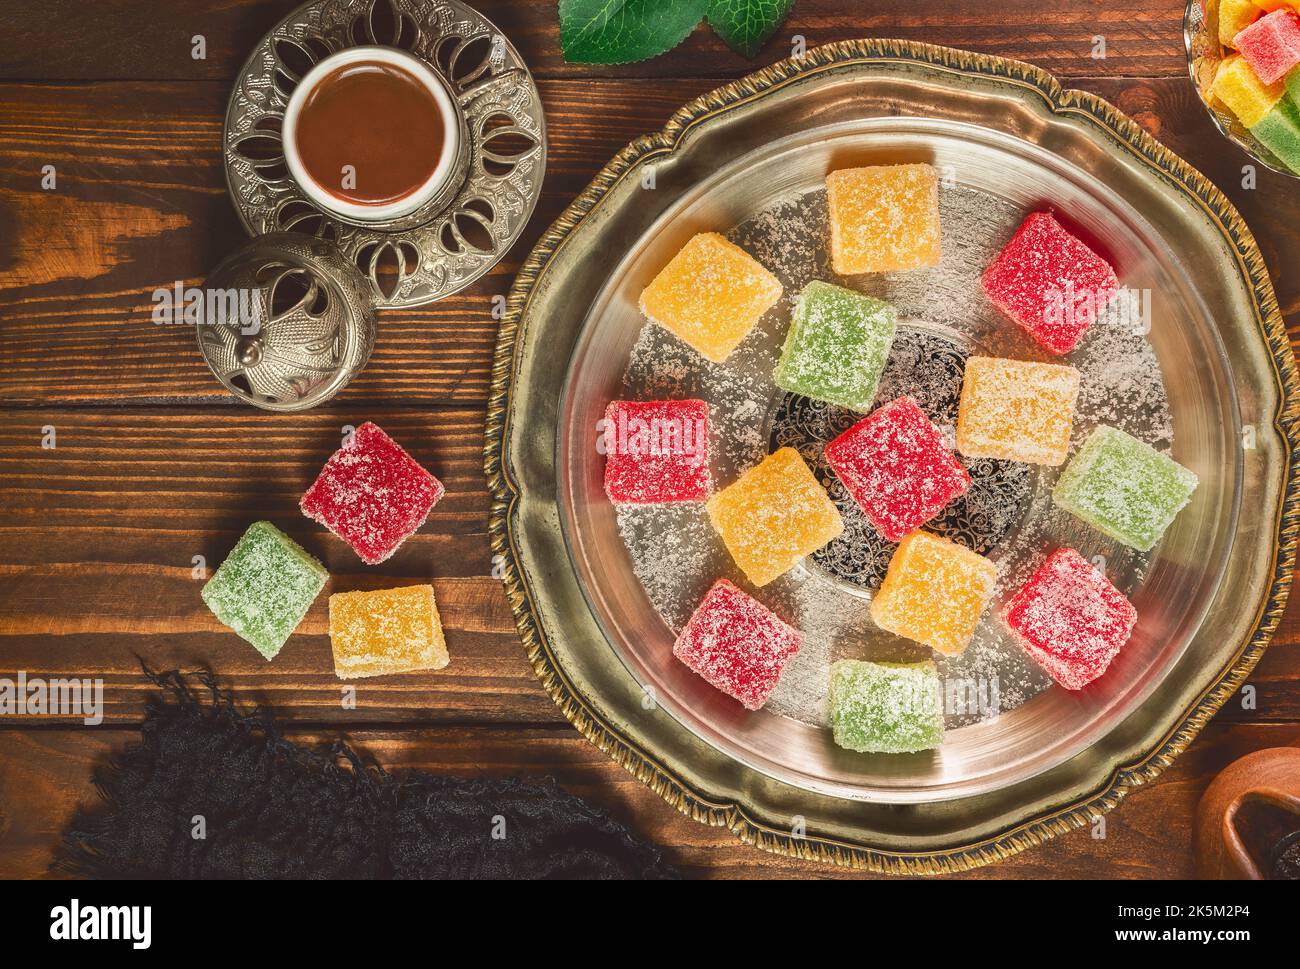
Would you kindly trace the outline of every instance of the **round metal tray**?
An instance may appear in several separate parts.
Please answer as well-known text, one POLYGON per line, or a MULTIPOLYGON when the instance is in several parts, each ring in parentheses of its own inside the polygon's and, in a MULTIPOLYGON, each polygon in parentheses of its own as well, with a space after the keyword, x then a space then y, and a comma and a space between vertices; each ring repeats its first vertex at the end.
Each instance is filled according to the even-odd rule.
POLYGON ((889 870, 940 871, 982 864, 1091 818, 1163 768, 1254 666, 1282 610, 1294 553, 1294 364, 1261 258, 1242 220, 1216 189, 1109 105, 1023 64, 915 44, 865 40, 817 49, 712 93, 681 109, 662 133, 639 140, 618 155, 540 243, 518 278, 502 334, 488 428, 488 471, 494 493, 493 538, 509 565, 507 583, 533 663, 558 703, 581 730, 680 808, 773 850, 889 870), (852 756, 832 746, 824 730, 775 714, 742 715, 671 662, 672 633, 647 602, 601 490, 593 429, 606 401, 615 397, 641 322, 628 308, 646 277, 694 230, 734 228, 780 199, 811 191, 832 167, 925 159, 953 172, 958 182, 1025 210, 1055 203, 1109 250, 1125 284, 1156 295, 1150 340, 1163 372, 1174 424, 1174 454, 1202 477, 1197 497, 1157 550, 1135 594, 1142 619, 1133 640, 1098 688, 1078 695, 1054 688, 991 720, 953 729, 940 754, 897 758, 852 756))

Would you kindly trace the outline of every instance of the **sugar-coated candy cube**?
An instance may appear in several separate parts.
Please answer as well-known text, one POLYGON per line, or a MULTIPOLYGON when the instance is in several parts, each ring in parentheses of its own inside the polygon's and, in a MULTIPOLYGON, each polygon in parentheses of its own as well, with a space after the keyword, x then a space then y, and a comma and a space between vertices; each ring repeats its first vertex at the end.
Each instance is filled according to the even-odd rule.
POLYGON ((608 496, 614 503, 649 504, 707 500, 710 490, 708 404, 699 400, 673 401, 612 401, 606 409, 604 436, 606 454, 605 487, 608 496))
POLYGON ((934 662, 898 663, 841 660, 832 664, 829 703, 833 738, 840 747, 859 752, 884 753, 911 753, 939 748, 944 738, 942 687, 934 662))
POLYGON ((444 493, 443 485, 375 424, 366 422, 356 429, 350 440, 330 457, 299 503, 304 515, 324 525, 353 548, 364 563, 372 565, 385 561, 425 522, 432 508, 444 493))
POLYGON ((871 603, 872 618, 882 629, 921 643, 945 654, 959 654, 969 645, 981 614, 994 591, 997 579, 997 567, 986 558, 949 540, 919 530, 906 537, 895 551, 880 589, 871 603))
POLYGON ((952 500, 969 490, 971 478, 945 441, 942 434, 911 397, 904 397, 885 403, 825 446, 827 461, 869 521, 886 540, 896 541, 936 516, 952 500))
POLYGON ((1272 84, 1279 81, 1300 62, 1300 21, 1292 9, 1277 9, 1241 30, 1236 36, 1234 44, 1263 84, 1272 84))
POLYGON ((1073 549, 1063 548, 1051 554, 1002 609, 1002 618, 1014 637, 1047 674, 1064 688, 1077 691, 1102 675, 1128 639, 1138 616, 1133 606, 1092 564, 1073 549))
POLYGON ((1233 55, 1221 61, 1212 85, 1212 93, 1221 102, 1248 128, 1254 127, 1274 107, 1284 94, 1283 84, 1264 85, 1241 55, 1233 55))
POLYGON ((785 665, 800 650, 801 635, 760 603, 726 580, 718 580, 709 591, 674 643, 674 655, 712 686, 738 701, 749 710, 759 710, 775 688, 785 665))
POLYGON ((822 547, 843 532, 843 522, 836 507, 795 449, 786 447, 775 452, 710 499, 706 507, 711 521, 737 565, 755 586, 764 586, 793 568, 807 555, 822 547))
POLYGON ((869 411, 888 357, 896 328, 897 312, 891 305, 866 295, 821 281, 811 281, 803 290, 793 314, 791 326, 775 375, 775 383, 785 390, 859 411, 869 411))
POLYGON ((941 251, 937 172, 929 164, 903 164, 838 170, 828 174, 826 181, 832 268, 841 275, 894 271, 936 266, 940 262, 941 251))
POLYGON ((1284 98, 1249 131, 1291 171, 1300 174, 1300 110, 1290 98, 1284 98))
POLYGON ((1257 3, 1252 0, 1220 0, 1218 7, 1218 22, 1220 42, 1227 46, 1234 46, 1236 35, 1243 29, 1258 19, 1262 14, 1261 8, 1267 0, 1261 0, 1257 3))
POLYGON ((698 233, 673 257, 641 294, 639 308, 648 319, 664 327, 712 362, 722 363, 753 328, 763 314, 779 300, 784 289, 778 279, 745 251, 718 233, 698 233))
POLYGON ((202 598, 217 618, 251 644, 269 660, 275 657, 306 614, 328 579, 328 573, 318 561, 272 524, 260 520, 250 526, 224 561, 202 589, 202 598))
POLYGON ((449 657, 432 586, 426 584, 383 590, 336 593, 329 598, 329 627, 336 674, 340 679, 353 679, 395 673, 441 669, 448 665, 449 657))
POLYGON ((967 358, 961 393, 956 436, 957 450, 966 457, 999 459, 1054 466, 1064 462, 1068 454, 1074 409, 1080 386, 1080 374, 1074 367, 977 356, 967 358))
POLYGON ((1055 503, 1113 539, 1141 551, 1149 550, 1155 545, 1179 511, 1189 502, 1198 482, 1195 474, 1145 443, 1117 429, 1102 425, 1093 432, 1066 466, 1053 491, 1055 503))
POLYGON ((1118 283, 1113 267, 1060 224, 1050 212, 1031 213, 983 275, 982 282, 985 295, 1003 313, 1026 330, 1042 346, 1058 356, 1070 352, 1117 289, 1118 283))

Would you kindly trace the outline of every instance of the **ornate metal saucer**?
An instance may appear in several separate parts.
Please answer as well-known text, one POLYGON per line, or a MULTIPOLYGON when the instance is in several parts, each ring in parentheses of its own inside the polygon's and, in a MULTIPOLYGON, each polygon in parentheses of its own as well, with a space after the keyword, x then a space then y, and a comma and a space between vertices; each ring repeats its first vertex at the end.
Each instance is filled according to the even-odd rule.
MULTIPOLYGON (((1242 219, 1216 187, 1106 102, 1018 62, 907 42, 870 39, 821 47, 718 89, 682 107, 661 132, 638 139, 617 155, 545 235, 518 274, 502 326, 485 434, 493 545, 506 561, 506 586, 528 655, 555 702, 581 732, 683 812, 773 852, 889 872, 944 873, 984 865, 1093 820, 1135 787, 1156 777, 1240 687, 1266 647, 1286 604, 1300 523, 1297 370, 1262 256, 1242 219), (867 757, 838 752, 822 730, 767 711, 747 715, 672 665, 670 628, 654 613, 601 488, 600 463, 591 444, 606 401, 622 390, 623 370, 642 330, 634 293, 688 234, 706 228, 727 232, 786 196, 797 198, 821 184, 827 167, 922 159, 952 165, 959 184, 1022 210, 1050 203, 1070 212, 1114 249, 1127 281, 1152 290, 1158 305, 1149 341, 1165 377, 1177 454, 1202 475, 1202 492, 1157 550, 1139 588, 1139 630, 1111 676, 1078 695, 1052 689, 988 721, 959 727, 935 756, 867 757), (657 191, 640 188, 652 167, 657 191)), ((823 435, 827 415, 802 412, 796 399, 776 408, 776 423, 757 430, 784 440, 823 435)), ((809 559, 808 581, 826 581, 843 563, 809 559)))
POLYGON ((255 234, 289 229, 333 240, 367 278, 379 308, 411 307, 437 300, 472 283, 498 262, 525 227, 541 191, 546 159, 546 132, 540 97, 523 59, 489 20, 457 0, 313 0, 288 15, 261 40, 242 68, 229 103, 223 136, 228 188, 246 229, 255 234), (466 180, 447 206, 422 225, 397 231, 349 226, 327 216, 314 206, 289 177, 280 140, 282 114, 297 83, 319 60, 357 44, 379 44, 402 48, 423 59, 447 81, 457 100, 468 133, 470 155, 466 180))

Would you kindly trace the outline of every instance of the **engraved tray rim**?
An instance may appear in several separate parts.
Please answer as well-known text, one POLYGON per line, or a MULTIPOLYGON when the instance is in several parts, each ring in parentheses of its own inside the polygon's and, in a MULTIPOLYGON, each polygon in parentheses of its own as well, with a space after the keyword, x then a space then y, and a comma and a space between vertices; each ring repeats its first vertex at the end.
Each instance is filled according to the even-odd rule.
MULTIPOLYGON (((635 140, 612 160, 539 241, 517 276, 501 326, 487 418, 485 464, 492 500, 490 531, 494 552, 502 556, 505 586, 529 659, 550 696, 580 732, 682 812, 708 824, 727 826, 743 841, 781 854, 877 871, 930 874, 967 870, 1005 857, 1086 823, 1113 807, 1134 787, 1153 779, 1184 749, 1257 664, 1285 608, 1295 556, 1300 504, 1296 459, 1300 401, 1295 362, 1261 253, 1242 218, 1214 185, 1107 102, 1086 92, 1068 90, 1040 69, 1012 60, 905 41, 860 39, 820 47, 715 90, 683 106, 660 132, 635 140), (1133 747, 1137 755, 1111 762, 1084 752, 1070 762, 1075 779, 1054 770, 1011 786, 1017 798, 998 805, 999 792, 970 799, 969 810, 952 813, 951 805, 914 805, 919 834, 908 838, 872 830, 866 804, 853 819, 795 837, 781 820, 802 807, 807 817, 833 817, 836 798, 750 776, 741 765, 684 737, 682 726, 621 722, 605 698, 583 692, 589 685, 555 632, 565 602, 539 582, 533 538, 561 530, 556 515, 537 511, 537 498, 522 486, 512 447, 524 447, 516 407, 528 389, 521 389, 531 308, 564 276, 553 264, 619 183, 647 160, 670 154, 690 135, 732 109, 765 98, 801 98, 815 93, 814 75, 873 74, 909 66, 933 71, 952 84, 992 81, 1078 129, 1095 146, 1143 169, 1144 174, 1210 224, 1204 229, 1236 256, 1235 278, 1256 326, 1235 336, 1258 343, 1245 349, 1267 357, 1268 366, 1245 375, 1263 400, 1275 403, 1264 453, 1264 498, 1276 494, 1272 546, 1247 581, 1258 607, 1253 617, 1234 620, 1244 630, 1215 674, 1197 685, 1170 724, 1152 723, 1133 747)), ((526 419, 537 425, 554 418, 554 410, 533 408, 526 419)))

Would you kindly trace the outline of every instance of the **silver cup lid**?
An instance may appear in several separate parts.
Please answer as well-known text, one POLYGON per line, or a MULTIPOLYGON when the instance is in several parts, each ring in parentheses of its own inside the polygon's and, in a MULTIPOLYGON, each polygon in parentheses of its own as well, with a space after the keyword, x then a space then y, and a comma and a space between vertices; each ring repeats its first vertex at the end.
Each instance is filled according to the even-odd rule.
POLYGON ((376 318, 368 282, 332 242, 298 233, 280 232, 258 236, 223 261, 210 275, 205 286, 203 307, 196 320, 200 350, 213 374, 232 394, 261 409, 286 412, 306 410, 332 398, 365 368, 375 342, 376 318))

